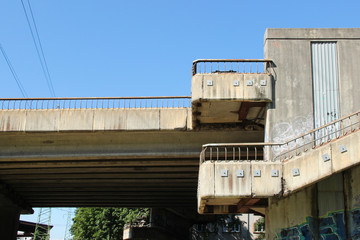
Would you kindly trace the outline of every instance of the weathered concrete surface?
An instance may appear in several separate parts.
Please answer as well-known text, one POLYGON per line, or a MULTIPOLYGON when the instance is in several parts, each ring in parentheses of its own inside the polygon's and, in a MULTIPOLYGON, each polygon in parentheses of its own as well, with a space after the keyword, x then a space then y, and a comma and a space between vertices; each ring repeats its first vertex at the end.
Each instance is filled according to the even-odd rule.
POLYGON ((355 132, 344 136, 329 143, 307 152, 299 156, 284 162, 283 166, 284 176, 284 193, 287 194, 305 187, 332 175, 332 174, 343 171, 360 163, 360 131, 358 130, 355 132), (298 169, 300 173, 297 177, 293 175, 293 169, 298 169), (345 146, 348 151, 341 152, 340 146, 345 146), (325 161, 323 157, 327 154, 330 159, 325 161))
POLYGON ((355 239, 360 237, 360 231, 359 233, 360 225, 360 183, 359 185, 360 179, 360 166, 357 167, 354 167, 344 172, 344 184, 345 188, 344 188, 346 212, 346 216, 347 236, 349 239, 355 239))
POLYGON ((264 124, 264 119, 266 103, 272 101, 272 76, 268 74, 242 73, 210 73, 206 74, 197 74, 192 77, 192 100, 193 122, 193 127, 203 124, 226 123, 240 123, 246 120, 250 120, 257 119, 258 123, 264 124), (250 103, 259 103, 264 103, 252 106, 246 104, 250 103), (212 85, 208 85, 208 81, 212 81, 212 85))
POLYGON ((360 39, 360 33, 359 28, 267 28, 265 34, 265 39, 292 39, 303 40, 301 39, 310 40, 319 39, 323 40, 327 39, 352 39, 356 40, 360 39))
POLYGON ((360 212, 357 207, 352 206, 353 200, 357 198, 358 193, 350 183, 357 178, 352 174, 360 167, 357 167, 338 174, 335 174, 314 185, 281 199, 272 198, 269 202, 269 206, 266 213, 267 239, 358 239, 360 224, 358 220, 360 216, 360 212), (353 188, 356 191, 354 196, 353 188))
POLYGON ((199 173, 198 194, 198 209, 199 213, 204 213, 206 207, 213 206, 224 208, 221 213, 227 213, 225 209, 230 206, 237 206, 242 199, 253 198, 266 198, 281 193, 282 189, 281 183, 282 175, 282 167, 280 163, 271 163, 252 161, 243 161, 239 162, 235 161, 221 162, 205 162, 200 165, 199 173), (275 177, 271 175, 272 170, 277 170, 279 175, 275 177), (260 171, 260 176, 255 176, 254 170, 260 171), (227 171, 227 176, 223 176, 223 171, 227 171))
POLYGON ((192 102, 207 100, 213 101, 216 100, 224 100, 247 101, 257 101, 272 102, 272 77, 268 74, 235 73, 209 73, 207 74, 197 74, 192 77, 192 102), (266 80, 266 86, 261 85, 260 80, 266 80), (248 87, 247 81, 251 81, 252 85, 248 87), (208 86, 207 81, 212 81, 212 85, 208 86), (238 85, 234 86, 234 81, 238 81, 238 85))
MULTIPOLYGON (((39 110, 31 111, 23 110, 19 110, 17 114, 18 114, 20 118, 24 119, 25 123, 25 128, 23 129, 18 129, 15 131, 57 131, 59 128, 59 123, 61 116, 61 111, 64 111, 62 110, 39 110), (25 114, 25 119, 24 117, 25 114)), ((2 117, 0 118, 6 118, 6 115, 7 111, 6 110, 1 112, 0 116, 2 117)), ((68 121, 68 126, 70 127, 74 124, 71 120, 69 123, 68 121)))
POLYGON ((280 163, 260 162, 253 161, 251 166, 252 170, 251 181, 252 181, 251 185, 252 195, 254 197, 265 197, 265 198, 269 196, 278 195, 282 193, 282 182, 281 182, 283 175, 282 169, 282 165, 280 163), (272 170, 277 171, 278 176, 272 176, 272 170), (255 176, 255 171, 260 171, 260 177, 255 176))
POLYGON ((332 143, 332 147, 333 171, 335 172, 339 172, 345 169, 355 165, 359 163, 360 159, 360 131, 355 132, 357 133, 353 133, 336 141, 332 143), (345 152, 341 152, 340 146, 345 146, 346 150, 345 152))
MULTIPOLYGON (((360 150, 359 133, 354 133, 298 156, 284 163, 284 188, 285 194, 292 193, 286 197, 270 199, 266 214, 266 227, 267 239, 358 239, 360 235, 360 220, 359 173, 360 150), (291 171, 296 168, 300 170, 300 175, 294 177, 291 171), (348 148, 346 152, 341 153, 339 147, 344 144, 348 148), (323 155, 328 153, 330 160, 324 162, 323 155)), ((340 117, 352 113, 360 108, 360 98, 358 91, 360 84, 359 78, 360 28, 355 29, 267 29, 265 34, 264 49, 264 57, 273 60, 274 92, 274 98, 268 109, 265 136, 265 142, 284 142, 309 131, 314 128, 313 110, 313 99, 311 57, 311 42, 336 42, 337 47, 340 112, 340 117)))
POLYGON ((203 214, 207 206, 220 206, 224 207, 238 204, 243 198, 267 198, 275 196, 285 196, 301 190, 322 180, 356 165, 360 164, 360 130, 358 130, 326 144, 310 150, 283 162, 247 161, 235 162, 231 161, 211 162, 205 162, 200 165, 199 172, 198 195, 198 212, 203 214), (347 151, 341 152, 340 146, 346 146, 347 151), (243 176, 236 176, 239 170, 243 170, 243 176), (228 172, 226 177, 221 175, 224 170, 228 172), (274 169, 278 174, 278 176, 272 176, 274 169), (299 174, 294 174, 294 170, 298 170, 299 174), (260 176, 254 174, 256 170, 260 176))
POLYGON ((106 206, 149 207, 189 207, 196 208, 196 192, 198 179, 199 155, 203 144, 210 142, 229 142, 260 141, 263 137, 263 132, 249 132, 229 130, 215 131, 186 131, 174 129, 162 131, 157 130, 137 131, 82 131, 18 132, 4 132, 0 134, 0 181, 10 186, 34 207, 106 206))
POLYGON ((191 110, 186 108, 166 108, 156 109, 151 109, 59 109, 37 110, 0 110, 0 132, 8 132, 15 131, 23 132, 75 131, 95 131, 118 130, 136 130, 140 131, 145 130, 191 130, 191 110))
POLYGON ((21 110, 8 110, 6 114, 7 115, 0 115, 0 129, 2 129, 4 131, 18 131, 21 129, 25 129, 26 119, 26 115, 24 114, 20 114, 21 110))
POLYGON ((311 41, 336 41, 338 50, 339 76, 338 75, 339 82, 340 114, 343 116, 352 113, 360 108, 360 96, 357 91, 360 87, 360 81, 358 81, 360 60, 358 57, 360 54, 360 28, 353 29, 267 29, 265 34, 264 51, 264 58, 273 60, 275 66, 273 67, 274 85, 273 89, 274 97, 273 101, 269 106, 266 117, 267 121, 265 137, 265 142, 283 142, 308 131, 314 128, 313 117, 313 98, 311 60, 311 41))
POLYGON ((266 211, 266 239, 293 239, 290 237, 297 237, 303 228, 303 233, 309 233, 304 239, 318 239, 310 233, 314 233, 317 228, 317 222, 312 220, 312 219, 317 217, 317 192, 315 186, 311 186, 289 196, 281 199, 273 198, 269 198, 269 205, 266 211))
POLYGON ((309 150, 308 152, 287 161, 283 163, 284 179, 284 193, 287 194, 290 192, 303 188, 331 175, 333 172, 332 165, 332 161, 324 161, 321 157, 325 154, 331 155, 331 144, 329 144, 320 147, 315 150, 309 150), (293 175, 293 169, 298 169, 300 173, 297 177, 293 175))

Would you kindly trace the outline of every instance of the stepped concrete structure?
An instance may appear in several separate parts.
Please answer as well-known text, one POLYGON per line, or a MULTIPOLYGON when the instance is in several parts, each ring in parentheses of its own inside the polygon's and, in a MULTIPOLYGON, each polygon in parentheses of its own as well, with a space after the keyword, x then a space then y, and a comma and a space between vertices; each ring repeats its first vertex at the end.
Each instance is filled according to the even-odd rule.
POLYGON ((185 229, 199 217, 195 212, 205 215, 204 219, 220 214, 233 214, 254 213, 266 216, 266 239, 357 239, 360 235, 360 190, 359 186, 360 138, 360 97, 358 93, 360 86, 360 29, 266 29, 264 43, 264 59, 202 59, 192 62, 192 97, 83 98, 0 99, 0 225, 6 239, 15 239, 19 212, 31 212, 33 207, 75 207, 98 206, 145 207, 175 209, 178 221, 185 229))

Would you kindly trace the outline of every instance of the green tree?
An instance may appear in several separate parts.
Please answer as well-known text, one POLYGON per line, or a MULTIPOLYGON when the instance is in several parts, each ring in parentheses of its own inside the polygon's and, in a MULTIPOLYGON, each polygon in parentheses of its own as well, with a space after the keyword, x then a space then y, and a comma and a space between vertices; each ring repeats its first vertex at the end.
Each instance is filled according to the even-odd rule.
POLYGON ((149 210, 141 208, 140 209, 130 208, 77 208, 75 217, 73 220, 73 224, 70 230, 75 240, 86 240, 90 239, 101 240, 107 239, 108 240, 122 240, 123 228, 126 223, 136 222, 140 219, 144 219, 148 216, 149 210))
POLYGON ((255 231, 260 232, 256 239, 257 240, 266 239, 265 234, 265 218, 263 217, 261 218, 259 218, 255 223, 255 231))

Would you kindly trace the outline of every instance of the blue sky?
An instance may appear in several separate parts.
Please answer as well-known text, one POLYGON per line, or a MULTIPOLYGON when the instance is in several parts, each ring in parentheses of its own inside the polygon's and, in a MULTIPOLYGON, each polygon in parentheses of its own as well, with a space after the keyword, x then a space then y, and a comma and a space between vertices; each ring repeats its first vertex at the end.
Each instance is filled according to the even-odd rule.
MULTIPOLYGON (((318 0, 314 1, 255 1, 233 0, 213 1, 193 0, 171 1, 167 0, 139 1, 114 1, 64 0, 58 1, 30 0, 55 92, 57 97, 163 96, 191 95, 191 66, 193 60, 201 58, 263 58, 263 37, 266 28, 335 27, 359 27, 360 19, 358 13, 360 1, 356 0, 348 1, 318 0)), ((0 43, 6 52, 29 97, 47 97, 51 96, 44 78, 20 0, 3 0, 0 10, 0 43)), ((0 77, 1 81, 0 96, 5 98, 22 96, 2 55, 0 55, 0 77)), ((55 210, 53 216, 54 229, 61 229, 65 226, 66 218, 62 219, 65 211, 55 210)), ((61 239, 64 232, 54 234, 51 239, 61 239)))

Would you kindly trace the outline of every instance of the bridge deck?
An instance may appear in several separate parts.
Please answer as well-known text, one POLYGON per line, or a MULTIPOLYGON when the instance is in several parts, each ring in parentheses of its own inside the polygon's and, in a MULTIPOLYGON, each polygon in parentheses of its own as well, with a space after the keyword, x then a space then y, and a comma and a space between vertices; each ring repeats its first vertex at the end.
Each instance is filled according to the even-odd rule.
POLYGON ((83 131, 50 131, 28 132, 19 131, 5 132, 0 133, 0 181, 22 197, 33 207, 121 206, 134 207, 189 207, 196 208, 196 195, 198 179, 199 157, 202 145, 209 142, 226 142, 259 141, 263 138, 263 132, 255 131, 246 133, 242 130, 202 131, 198 132, 180 129, 173 130, 83 131))

